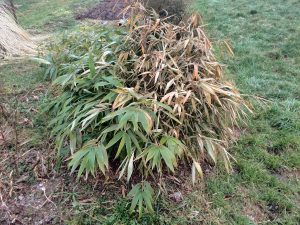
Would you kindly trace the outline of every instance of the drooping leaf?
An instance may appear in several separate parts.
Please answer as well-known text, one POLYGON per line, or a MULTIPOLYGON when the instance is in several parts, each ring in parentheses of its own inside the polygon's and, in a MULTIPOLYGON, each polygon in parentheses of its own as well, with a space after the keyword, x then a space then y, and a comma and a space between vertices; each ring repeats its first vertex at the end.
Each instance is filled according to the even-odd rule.
POLYGON ((153 209, 153 190, 150 184, 146 181, 142 182, 144 183, 139 183, 134 186, 131 190, 128 195, 128 197, 132 198, 132 200, 130 210, 132 211, 137 210, 140 217, 144 212, 144 211, 153 213, 151 212, 155 211, 153 209))

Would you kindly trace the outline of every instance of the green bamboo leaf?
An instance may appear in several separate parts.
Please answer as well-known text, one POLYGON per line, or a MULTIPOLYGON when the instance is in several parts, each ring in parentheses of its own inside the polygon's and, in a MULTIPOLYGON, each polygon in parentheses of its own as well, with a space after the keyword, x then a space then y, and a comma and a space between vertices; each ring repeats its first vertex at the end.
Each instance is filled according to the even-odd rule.
POLYGON ((76 149, 77 137, 77 136, 76 132, 71 132, 69 136, 70 140, 70 148, 72 155, 76 149))
POLYGON ((118 130, 118 126, 120 125, 111 125, 105 129, 100 133, 103 134, 109 133, 113 131, 117 131, 118 130))
POLYGON ((119 144, 119 146, 117 152, 115 156, 115 159, 118 158, 118 157, 120 154, 125 145, 125 142, 126 134, 127 133, 123 132, 123 135, 121 140, 119 144))
POLYGON ((152 170, 153 168, 154 170, 155 166, 160 173, 162 171, 161 164, 161 157, 160 148, 157 146, 156 146, 152 149, 156 152, 155 153, 153 157, 152 164, 152 170))
POLYGON ((96 109, 94 109, 86 114, 90 116, 87 116, 82 122, 82 130, 84 130, 88 125, 94 121, 101 111, 96 109))
POLYGON ((138 184, 134 186, 128 195, 128 196, 132 198, 132 201, 130 209, 132 211, 136 210, 136 207, 139 214, 140 217, 144 211, 152 212, 154 211, 153 208, 152 203, 153 205, 153 199, 152 194, 153 196, 153 190, 151 186, 148 182, 145 181, 143 184, 138 184))
POLYGON ((57 78, 52 82, 55 84, 59 84, 63 86, 67 84, 67 82, 69 82, 73 76, 73 74, 65 74, 67 75, 63 75, 57 78))
POLYGON ((154 100, 154 104, 155 104, 161 107, 170 112, 172 112, 172 108, 169 106, 161 102, 155 101, 154 100))
POLYGON ((76 170, 80 163, 80 162, 88 152, 89 151, 83 150, 79 150, 79 151, 75 153, 72 157, 72 159, 68 165, 69 165, 70 168, 72 165, 71 173, 72 173, 76 170))
POLYGON ((96 74, 95 63, 91 54, 90 54, 88 62, 89 67, 90 71, 90 77, 94 77, 96 74))
POLYGON ((112 76, 103 76, 102 79, 106 81, 115 87, 121 87, 123 86, 121 82, 116 78, 112 76))
POLYGON ((131 118, 135 116, 134 115, 132 112, 126 112, 121 118, 119 121, 119 127, 117 128, 122 129, 123 127, 123 130, 126 124, 127 124, 130 119, 131 121, 131 118))
POLYGON ((140 184, 136 184, 131 190, 128 194, 129 197, 135 197, 133 196, 137 195, 137 192, 138 194, 141 189, 141 184, 139 183, 140 184))
POLYGON ((143 212, 143 196, 142 193, 139 197, 138 208, 139 217, 141 217, 143 212))
POLYGON ((127 108, 123 108, 121 109, 120 109, 116 111, 109 114, 103 118, 102 118, 101 122, 104 123, 113 119, 117 116, 118 116, 126 112, 127 108))
POLYGON ((99 169, 101 170, 104 175, 106 171, 106 170, 108 167, 108 158, 107 153, 105 147, 101 144, 97 147, 96 152, 96 158, 99 169))
POLYGON ((144 201, 146 205, 147 210, 151 213, 153 213, 154 212, 152 204, 153 204, 152 194, 151 194, 150 190, 147 189, 149 188, 145 188, 144 195, 144 201))
POLYGON ((135 135, 136 133, 138 137, 145 143, 149 142, 148 141, 148 138, 141 132, 138 130, 136 132, 135 130, 135 135))
POLYGON ((90 172, 94 177, 95 175, 95 170, 96 154, 96 148, 94 147, 90 149, 89 148, 89 152, 86 157, 87 159, 87 161, 86 170, 88 174, 90 172))
POLYGON ((114 136, 109 142, 106 146, 106 150, 107 149, 111 147, 117 143, 122 137, 124 133, 123 131, 120 131, 115 135, 114 136))
POLYGON ((173 164, 176 160, 176 158, 173 152, 166 147, 164 146, 159 146, 160 150, 160 155, 161 153, 162 157, 164 160, 169 169, 173 172, 175 172, 174 170, 174 166, 173 164))
POLYGON ((160 154, 160 151, 154 146, 152 146, 145 150, 145 151, 147 154, 146 162, 148 162, 148 161, 153 159, 156 154, 160 154))
POLYGON ((97 82, 94 84, 94 88, 99 89, 100 87, 104 87, 108 85, 109 85, 109 83, 105 81, 99 81, 101 82, 97 82))
POLYGON ((132 117, 132 121, 131 119, 134 129, 132 130, 137 131, 138 131, 138 127, 139 129, 138 124, 139 117, 135 115, 132 117))
POLYGON ((127 133, 123 134, 125 135, 125 143, 127 154, 127 155, 131 155, 132 153, 132 143, 130 137, 127 133))
POLYGON ((151 129, 152 129, 152 125, 153 123, 151 118, 149 114, 144 111, 141 111, 138 115, 139 122, 142 124, 144 130, 148 133, 150 133, 151 129))
POLYGON ((79 172, 78 170, 77 180, 80 178, 87 165, 88 162, 86 161, 89 160, 85 157, 82 161, 80 165, 79 172))
POLYGON ((133 197, 130 209, 132 211, 134 211, 137 205, 142 199, 142 194, 140 193, 136 193, 138 194, 134 195, 134 197, 133 197))
POLYGON ((129 130, 128 133, 128 134, 130 137, 130 138, 134 144, 137 149, 138 149, 141 153, 142 149, 138 141, 138 140, 133 132, 129 130))
POLYGON ((51 65, 51 62, 47 60, 42 58, 33 57, 31 58, 34 62, 35 61, 39 63, 47 65, 51 65))
POLYGON ((117 95, 117 93, 111 92, 110 92, 104 96, 101 100, 101 102, 106 102, 113 103, 117 95))

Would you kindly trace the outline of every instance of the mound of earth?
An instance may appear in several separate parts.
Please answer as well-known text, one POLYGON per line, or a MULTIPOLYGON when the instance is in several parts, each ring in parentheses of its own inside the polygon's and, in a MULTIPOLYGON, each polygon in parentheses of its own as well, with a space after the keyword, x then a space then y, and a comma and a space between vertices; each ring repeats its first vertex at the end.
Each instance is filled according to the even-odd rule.
POLYGON ((96 5, 92 8, 83 13, 77 15, 75 18, 79 20, 83 19, 87 19, 106 20, 118 20, 123 18, 123 14, 122 12, 127 6, 133 2, 133 0, 102 0, 101 2, 96 5))

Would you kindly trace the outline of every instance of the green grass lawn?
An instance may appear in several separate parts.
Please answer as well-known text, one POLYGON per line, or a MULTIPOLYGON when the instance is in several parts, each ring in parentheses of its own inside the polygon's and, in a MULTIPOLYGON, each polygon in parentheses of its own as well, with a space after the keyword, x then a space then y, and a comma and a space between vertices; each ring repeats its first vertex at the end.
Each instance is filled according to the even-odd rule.
MULTIPOLYGON (((262 106, 249 97, 255 106, 253 117, 249 119, 249 124, 241 129, 241 137, 231 150, 238 163, 234 164, 235 172, 229 176, 217 168, 212 171, 201 184, 184 196, 184 201, 180 203, 175 203, 167 199, 162 199, 159 203, 160 208, 155 216, 145 216, 138 223, 128 215, 127 202, 119 201, 113 209, 108 210, 103 207, 101 197, 98 205, 93 212, 93 217, 86 218, 86 211, 82 212, 82 208, 76 205, 73 209, 77 217, 69 222, 75 224, 96 224, 96 220, 102 220, 98 224, 248 224, 300 224, 300 66, 300 2, 296 0, 259 0, 255 1, 239 0, 198 0, 193 8, 202 14, 208 36, 215 42, 219 40, 230 40, 235 54, 233 58, 220 57, 221 61, 227 65, 226 74, 233 79, 243 94, 268 99, 267 103, 262 106), (103 220, 102 213, 106 214, 103 220)), ((35 32, 42 33, 56 32, 71 28, 75 23, 73 12, 97 0, 80 1, 76 0, 53 0, 49 1, 41 0, 16 0, 19 7, 19 20, 21 25, 35 32)), ((6 92, 10 93, 16 89, 20 91, 31 89, 43 83, 43 69, 31 62, 26 61, 19 63, 11 63, 0 67, 0 82, 6 92)))
POLYGON ((65 30, 76 24, 74 16, 76 12, 81 12, 85 9, 90 6, 94 3, 100 1, 96 0, 49 0, 51 1, 43 0, 15 0, 16 4, 18 7, 18 19, 20 24, 25 28, 29 29, 35 33, 44 33, 60 31, 65 30))
POLYGON ((220 40, 229 39, 233 45, 235 57, 224 61, 228 66, 227 73, 234 77, 235 82, 244 94, 259 96, 271 101, 264 109, 257 107, 255 111, 254 118, 249 121, 249 126, 241 136, 237 144, 233 147, 232 152, 237 159, 236 172, 230 176, 217 172, 209 177, 205 183, 208 201, 212 202, 212 209, 217 212, 218 216, 212 219, 211 223, 236 224, 248 224, 261 222, 273 224, 300 224, 300 185, 299 181, 300 177, 300 41, 299 37, 300 33, 300 2, 293 0, 248 1, 244 0, 236 1, 231 0, 215 1, 209 1, 199 0, 196 7, 202 14, 209 36, 214 40, 220 40))
POLYGON ((0 74, 0 78, 3 86, 3 90, 1 90, 7 94, 8 94, 25 91, 38 85, 42 83, 43 81, 43 75, 44 69, 38 66, 35 62, 28 60, 21 60, 14 62, 10 62, 6 64, 1 66, 0 74))

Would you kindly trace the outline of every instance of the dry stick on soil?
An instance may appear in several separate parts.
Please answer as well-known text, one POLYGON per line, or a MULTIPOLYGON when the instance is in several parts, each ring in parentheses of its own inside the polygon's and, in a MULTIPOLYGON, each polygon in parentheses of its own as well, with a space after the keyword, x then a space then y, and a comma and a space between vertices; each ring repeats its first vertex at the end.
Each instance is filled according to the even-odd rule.
POLYGON ((13 127, 15 135, 15 154, 13 154, 14 164, 15 166, 15 170, 18 177, 20 173, 19 174, 18 163, 18 152, 19 154, 18 145, 18 137, 17 124, 16 126, 17 120, 17 110, 14 111, 14 116, 13 127))
MULTIPOLYGON (((3 104, 0 103, 0 116, 5 120, 3 121, 7 121, 8 118, 7 113, 3 105, 3 104)), ((6 131, 2 130, 0 132, 0 138, 1 138, 0 140, 2 140, 2 145, 5 146, 6 146, 6 141, 5 132, 6 131)))

